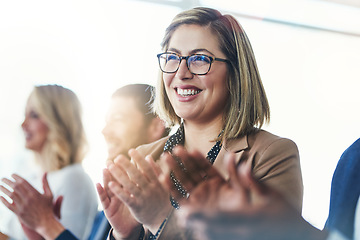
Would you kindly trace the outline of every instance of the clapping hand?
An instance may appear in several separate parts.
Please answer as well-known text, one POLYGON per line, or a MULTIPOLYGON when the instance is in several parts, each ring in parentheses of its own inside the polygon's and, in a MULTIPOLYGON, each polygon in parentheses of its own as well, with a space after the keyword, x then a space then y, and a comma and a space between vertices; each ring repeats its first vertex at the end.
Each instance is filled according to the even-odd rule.
POLYGON ((5 178, 1 180, 13 190, 11 191, 3 186, 0 186, 0 190, 12 200, 12 204, 3 197, 0 197, 1 202, 10 210, 17 215, 25 233, 29 239, 33 240, 38 239, 43 239, 42 234, 41 236, 42 231, 46 229, 49 223, 51 223, 50 219, 56 221, 61 218, 60 211, 63 198, 61 195, 53 202, 53 195, 47 180, 47 174, 45 173, 42 179, 44 193, 42 194, 37 191, 33 186, 24 179, 18 175, 14 174, 12 176, 14 180, 12 180, 5 178))

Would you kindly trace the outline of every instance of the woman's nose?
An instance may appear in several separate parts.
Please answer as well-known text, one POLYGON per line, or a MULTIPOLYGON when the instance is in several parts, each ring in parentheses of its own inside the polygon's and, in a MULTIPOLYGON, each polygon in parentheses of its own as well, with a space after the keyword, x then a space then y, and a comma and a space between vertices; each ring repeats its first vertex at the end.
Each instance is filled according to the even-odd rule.
POLYGON ((193 75, 189 70, 187 66, 186 59, 182 59, 179 66, 177 73, 177 74, 179 78, 179 79, 184 80, 190 79, 194 76, 193 75))
POLYGON ((25 118, 21 125, 22 129, 24 129, 26 125, 26 121, 27 123, 26 119, 27 118, 25 118))
POLYGON ((111 132, 110 129, 109 125, 110 124, 106 123, 102 131, 102 133, 104 137, 108 137, 110 132, 111 132))

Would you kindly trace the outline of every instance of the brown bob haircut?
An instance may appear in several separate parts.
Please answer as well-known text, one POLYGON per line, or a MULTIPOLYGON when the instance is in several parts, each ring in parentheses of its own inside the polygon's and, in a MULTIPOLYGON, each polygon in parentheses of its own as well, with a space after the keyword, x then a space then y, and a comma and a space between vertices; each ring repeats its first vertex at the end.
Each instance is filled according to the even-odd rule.
MULTIPOLYGON (((184 11, 175 16, 173 20, 166 30, 161 46, 164 52, 167 51, 169 42, 174 32, 180 26, 186 24, 190 25, 194 24, 208 28, 217 36, 220 48, 230 62, 228 65, 227 84, 229 92, 229 98, 223 116, 223 129, 222 140, 230 140, 250 133, 256 129, 256 127, 261 128, 264 122, 270 121, 270 111, 268 101, 263 87, 254 54, 248 38, 242 27, 235 18, 230 15, 222 15, 219 11, 209 8, 199 7, 184 11)), ((164 83, 162 79, 163 73, 160 72, 160 76, 158 82, 155 104, 155 110, 159 116, 167 122, 171 126, 181 123, 181 119, 176 114, 171 104, 165 91, 164 83)))

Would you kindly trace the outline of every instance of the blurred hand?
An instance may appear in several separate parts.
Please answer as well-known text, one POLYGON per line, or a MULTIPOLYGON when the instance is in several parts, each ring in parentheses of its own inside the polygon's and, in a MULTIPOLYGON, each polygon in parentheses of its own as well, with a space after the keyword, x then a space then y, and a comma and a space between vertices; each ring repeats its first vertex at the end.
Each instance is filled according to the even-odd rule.
MULTIPOLYGON (((22 222, 20 218, 19 218, 22 228, 25 234, 29 240, 37 240, 44 239, 41 235, 34 230, 30 228, 22 222)), ((55 216, 59 219, 61 218, 61 213, 60 213, 63 196, 59 196, 55 201, 53 205, 53 211, 55 216)))
POLYGON ((225 181, 224 180, 221 175, 212 165, 201 153, 197 151, 189 152, 182 146, 176 146, 173 151, 172 154, 168 153, 164 153, 161 157, 161 161, 165 166, 164 173, 161 177, 163 184, 167 187, 170 192, 172 196, 177 202, 181 204, 185 199, 186 201, 186 196, 183 196, 180 192, 172 179, 168 177, 171 174, 180 182, 181 186, 185 189, 189 197, 192 193, 192 190, 198 186, 198 185, 206 180, 213 178, 216 178, 221 181, 225 181))
POLYGON ((131 238, 132 235, 136 236, 140 233, 142 225, 133 217, 128 208, 109 188, 108 186, 112 179, 111 173, 107 169, 103 169, 103 181, 104 187, 102 187, 100 183, 96 185, 99 197, 103 207, 106 216, 114 230, 113 234, 118 238, 131 238))
POLYGON ((12 200, 12 203, 8 202, 5 198, 1 197, 0 199, 6 207, 17 215, 25 233, 30 240, 43 239, 40 234, 42 234, 42 230, 51 228, 51 224, 55 221, 57 222, 60 217, 60 211, 63 198, 62 196, 58 197, 54 203, 53 200, 53 196, 47 180, 47 174, 45 173, 42 180, 43 184, 44 194, 39 193, 31 184, 29 184, 26 180, 15 174, 11 175, 15 181, 5 178, 1 180, 10 187, 14 191, 10 191, 6 188, 0 185, 0 190, 12 200))
POLYGON ((178 218, 184 227, 192 229, 195 233, 212 240, 228 239, 257 240, 261 239, 276 240, 325 239, 327 234, 322 232, 308 224, 294 208, 275 190, 263 184, 254 178, 251 173, 250 166, 242 165, 236 167, 235 160, 235 156, 232 152, 225 156, 225 161, 230 177, 228 181, 222 178, 220 174, 212 174, 210 178, 198 184, 190 193, 190 197, 182 202, 182 206, 177 213, 178 218))
POLYGON ((129 210, 136 220, 141 223, 154 234, 155 234, 163 221, 168 215, 172 208, 169 200, 170 196, 168 192, 159 181, 158 177, 161 173, 161 169, 157 166, 151 157, 143 158, 136 150, 132 149, 129 152, 132 162, 123 155, 118 156, 108 167, 109 171, 113 177, 112 181, 108 184, 109 188, 129 209, 129 210))

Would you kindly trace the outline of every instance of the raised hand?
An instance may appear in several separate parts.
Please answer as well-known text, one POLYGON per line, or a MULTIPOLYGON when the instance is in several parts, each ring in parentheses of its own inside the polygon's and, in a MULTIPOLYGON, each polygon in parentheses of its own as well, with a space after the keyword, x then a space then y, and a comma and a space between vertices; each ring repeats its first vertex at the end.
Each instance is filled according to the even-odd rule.
POLYGON ((327 233, 319 231, 304 220, 295 208, 288 203, 283 196, 270 187, 265 185, 254 178, 251 173, 249 166, 245 165, 235 166, 235 156, 231 153, 226 156, 225 160, 230 179, 226 181, 218 175, 204 181, 195 187, 192 191, 189 198, 182 202, 182 207, 177 213, 178 218, 184 227, 190 228, 211 240, 231 239, 256 240, 260 239, 277 240, 294 240, 307 239, 311 240, 326 239, 327 233))
POLYGON ((39 193, 31 184, 29 184, 26 180, 15 174, 11 175, 15 181, 5 178, 1 180, 10 187, 14 191, 10 191, 6 188, 0 185, 0 190, 12 200, 12 203, 8 202, 4 197, 0 197, 0 199, 5 206, 17 215, 22 225, 25 232, 30 239, 41 239, 40 235, 45 238, 56 238, 65 228, 57 221, 60 216, 60 212, 62 197, 59 198, 53 203, 53 195, 48 183, 46 173, 43 177, 43 184, 44 194, 39 193))
POLYGON ((161 178, 163 183, 167 186, 175 200, 180 203, 185 200, 183 195, 178 190, 178 186, 168 177, 170 173, 180 182, 181 186, 185 189, 187 193, 187 197, 189 197, 193 189, 205 180, 208 180, 215 177, 221 180, 223 180, 221 175, 203 155, 199 151, 194 151, 189 153, 183 146, 178 146, 174 149, 172 154, 168 153, 164 153, 161 158, 165 171, 161 178))
POLYGON ((100 183, 96 185, 99 197, 103 207, 106 216, 114 230, 113 234, 118 238, 131 238, 132 236, 136 236, 140 234, 141 229, 142 225, 136 220, 134 218, 131 214, 127 206, 109 189, 108 184, 112 181, 112 177, 108 169, 103 169, 103 177, 104 187, 102 187, 100 183))
POLYGON ((159 181, 158 177, 161 173, 160 168, 156 165, 151 157, 143 158, 136 150, 132 149, 128 152, 132 162, 123 155, 118 156, 108 168, 113 178, 113 181, 109 182, 109 188, 121 201, 125 203, 136 220, 141 223, 154 234, 155 234, 163 221, 168 215, 172 208, 169 199, 170 196, 168 192, 159 181))
MULTIPOLYGON (((25 234, 29 240, 39 240, 44 239, 41 235, 34 230, 30 228, 21 221, 21 219, 19 219, 20 222, 22 227, 25 234)), ((59 219, 61 218, 61 208, 63 197, 64 196, 59 196, 55 201, 53 205, 53 211, 55 216, 59 219)), ((45 188, 44 179, 43 180, 43 184, 45 190, 45 188)), ((46 182, 46 186, 50 189, 47 183, 47 180, 46 182)), ((46 178, 45 179, 46 181, 46 178)))

